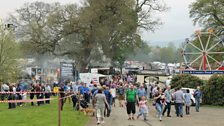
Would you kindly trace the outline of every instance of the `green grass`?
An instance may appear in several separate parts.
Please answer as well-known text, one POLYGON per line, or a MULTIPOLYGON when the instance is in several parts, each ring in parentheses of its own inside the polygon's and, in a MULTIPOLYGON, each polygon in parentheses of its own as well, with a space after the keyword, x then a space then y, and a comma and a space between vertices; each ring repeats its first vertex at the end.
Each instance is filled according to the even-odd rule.
MULTIPOLYGON (((18 107, 17 105, 16 109, 8 109, 8 104, 6 103, 0 103, 0 126, 57 126, 58 124, 58 104, 57 100, 52 100, 50 105, 46 105, 46 104, 39 106, 31 106, 28 102, 26 106, 18 107)), ((62 110, 61 113, 61 126, 84 126, 87 122, 89 118, 81 113, 79 112, 75 112, 72 107, 72 102, 70 105, 67 100, 64 106, 63 112, 62 110)))

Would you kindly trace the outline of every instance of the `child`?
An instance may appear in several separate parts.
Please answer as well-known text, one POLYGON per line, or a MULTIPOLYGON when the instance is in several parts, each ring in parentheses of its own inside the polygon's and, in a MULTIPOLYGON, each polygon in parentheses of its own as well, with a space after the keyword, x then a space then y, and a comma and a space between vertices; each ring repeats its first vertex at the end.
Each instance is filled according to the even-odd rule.
POLYGON ((186 92, 188 92, 184 95, 184 99, 186 108, 186 115, 189 115, 190 113, 191 97, 191 95, 189 89, 187 89, 186 92))
MULTIPOLYGON (((25 90, 22 94, 22 100, 25 101, 27 100, 27 92, 25 90)), ((22 103, 25 105, 23 106, 26 106, 26 102, 22 103)))
POLYGON ((112 97, 112 104, 115 108, 115 103, 116 93, 116 89, 114 85, 113 85, 110 90, 112 97))
POLYGON ((139 112, 140 112, 137 117, 138 119, 142 114, 144 118, 144 121, 148 121, 146 118, 148 111, 148 104, 146 99, 145 96, 142 96, 141 101, 139 103, 139 112))

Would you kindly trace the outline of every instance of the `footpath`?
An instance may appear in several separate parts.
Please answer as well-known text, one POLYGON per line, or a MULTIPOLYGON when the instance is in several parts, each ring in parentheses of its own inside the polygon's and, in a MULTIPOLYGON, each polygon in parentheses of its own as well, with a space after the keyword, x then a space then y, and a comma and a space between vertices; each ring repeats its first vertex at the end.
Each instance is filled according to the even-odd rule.
MULTIPOLYGON (((139 119, 133 120, 128 120, 128 117, 126 112, 126 108, 121 108, 117 106, 116 107, 112 107, 112 112, 110 117, 105 117, 105 123, 103 124, 97 125, 100 126, 224 126, 224 108, 200 107, 200 112, 195 112, 195 108, 191 106, 190 115, 185 115, 185 113, 183 118, 177 117, 175 115, 175 110, 173 104, 171 110, 171 116, 173 117, 163 117, 163 121, 161 123, 156 117, 156 113, 157 113, 154 106, 150 105, 149 108, 150 108, 149 113, 148 120, 150 121, 145 122, 141 116, 139 119)), ((89 122, 86 126, 97 126, 96 121, 96 117, 90 117, 90 121, 89 122)), ((136 107, 137 113, 138 111, 138 107, 136 107)))
MULTIPOLYGON (((105 123, 103 124, 97 125, 100 126, 166 126, 156 118, 156 112, 153 106, 150 106, 150 112, 148 116, 148 120, 150 121, 143 121, 143 117, 141 117, 138 119, 132 120, 128 120, 128 116, 126 112, 126 108, 122 108, 117 106, 116 107, 112 107, 111 117, 105 117, 105 123)), ((87 126, 97 126, 95 117, 90 117, 90 120, 87 126)), ((138 107, 136 107, 137 112, 135 116, 136 119, 138 112, 138 107)))

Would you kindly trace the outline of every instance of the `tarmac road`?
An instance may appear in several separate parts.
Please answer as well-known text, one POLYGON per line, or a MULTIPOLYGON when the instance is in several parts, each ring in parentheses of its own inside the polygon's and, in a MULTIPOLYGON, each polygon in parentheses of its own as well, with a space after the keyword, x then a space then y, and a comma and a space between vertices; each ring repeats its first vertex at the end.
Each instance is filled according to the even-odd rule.
MULTIPOLYGON (((186 115, 185 114, 183 118, 179 117, 176 117, 174 113, 175 113, 173 105, 172 108, 171 113, 172 117, 163 117, 163 121, 161 123, 156 116, 156 111, 154 107, 150 105, 150 110, 148 118, 150 120, 146 122, 141 118, 137 120, 128 120, 128 117, 126 113, 126 109, 118 107, 112 108, 112 112, 110 118, 106 117, 105 119, 105 123, 104 124, 100 124, 100 126, 224 126, 224 108, 220 108, 202 107, 200 108, 200 112, 195 112, 195 108, 191 106, 190 115, 186 115)), ((88 125, 86 126, 97 126, 95 117, 91 117, 91 119, 88 125)))

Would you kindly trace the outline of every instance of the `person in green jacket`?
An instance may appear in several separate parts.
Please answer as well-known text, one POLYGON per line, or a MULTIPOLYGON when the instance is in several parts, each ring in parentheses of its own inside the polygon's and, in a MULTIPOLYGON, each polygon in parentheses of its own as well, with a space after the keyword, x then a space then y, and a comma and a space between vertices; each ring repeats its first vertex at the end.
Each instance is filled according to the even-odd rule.
POLYGON ((125 97, 126 104, 127 108, 126 106, 127 110, 127 113, 129 117, 128 120, 132 120, 130 119, 134 120, 135 118, 134 119, 134 115, 136 112, 136 107, 135 103, 136 105, 136 100, 138 101, 137 91, 133 89, 135 88, 134 87, 132 83, 130 86, 130 87, 126 92, 126 99, 125 97))

